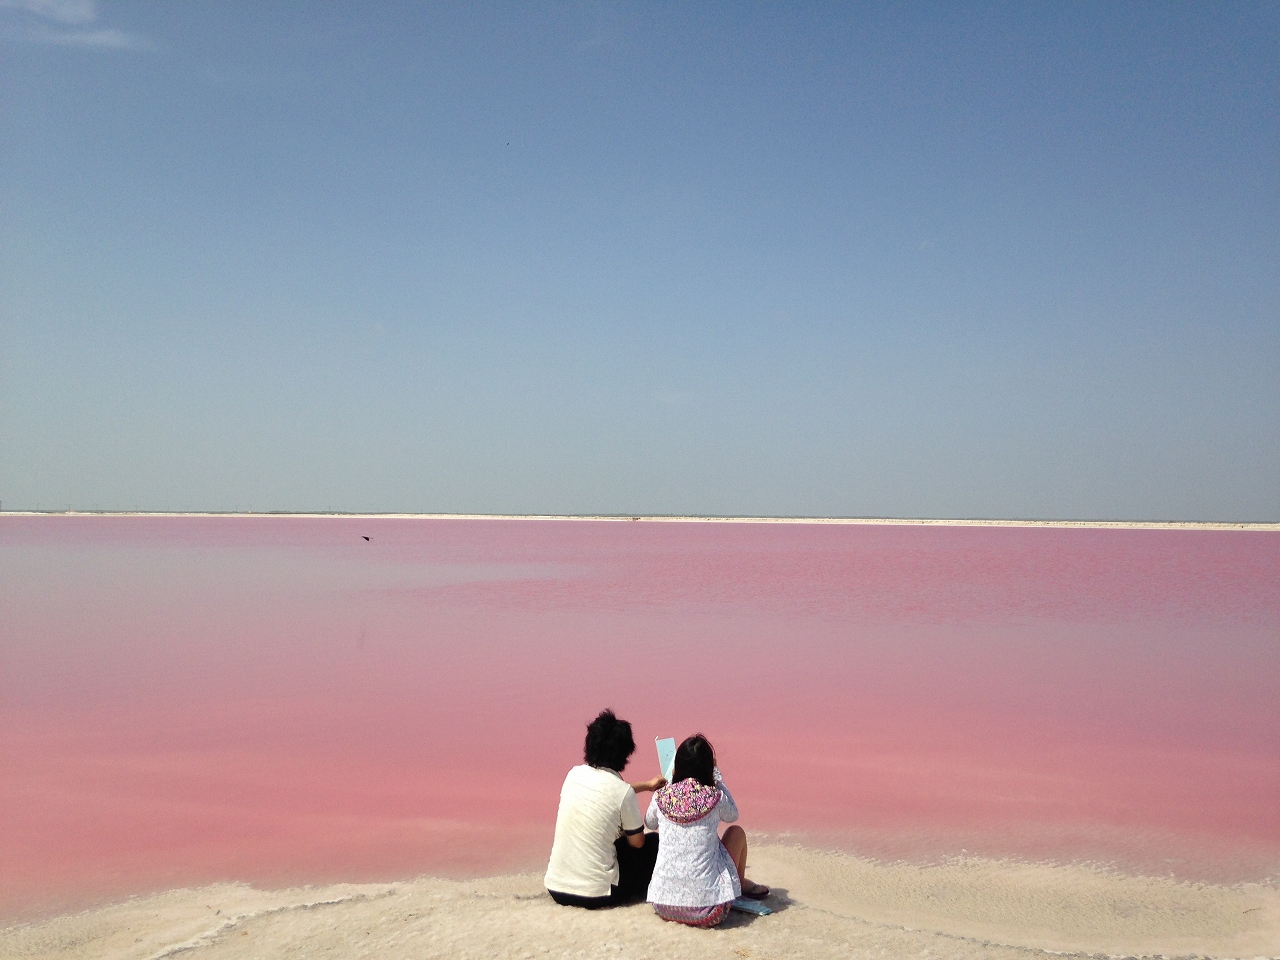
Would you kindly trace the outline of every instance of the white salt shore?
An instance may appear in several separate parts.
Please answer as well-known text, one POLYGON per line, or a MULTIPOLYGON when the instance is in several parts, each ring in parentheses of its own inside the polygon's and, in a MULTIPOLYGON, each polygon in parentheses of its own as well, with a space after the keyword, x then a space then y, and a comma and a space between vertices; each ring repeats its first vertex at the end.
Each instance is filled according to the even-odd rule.
POLYGON ((131 518, 294 519, 397 520, 494 520, 738 524, 889 526, 931 526, 1096 529, 1199 530, 1240 530, 1280 533, 1280 522, 1265 521, 1070 520, 1028 519, 846 517, 795 516, 789 517, 764 516, 579 514, 469 514, 423 513, 212 512, 142 511, 11 511, 0 513, 0 518, 34 517, 57 518, 131 518))
POLYGON ((757 918, 734 913, 719 929, 701 931, 662 922, 646 904, 595 912, 559 907, 547 897, 536 874, 461 881, 425 878, 404 882, 261 891, 238 883, 171 891, 69 916, 0 929, 0 957, 156 960, 160 958, 295 958, 632 957, 636 958, 889 957, 1025 958, 1040 955, 1206 957, 1280 957, 1280 887, 1268 882, 1225 886, 1128 876, 1083 865, 1026 864, 973 858, 926 866, 882 862, 773 844, 752 850, 752 875, 774 887, 774 915, 757 918))

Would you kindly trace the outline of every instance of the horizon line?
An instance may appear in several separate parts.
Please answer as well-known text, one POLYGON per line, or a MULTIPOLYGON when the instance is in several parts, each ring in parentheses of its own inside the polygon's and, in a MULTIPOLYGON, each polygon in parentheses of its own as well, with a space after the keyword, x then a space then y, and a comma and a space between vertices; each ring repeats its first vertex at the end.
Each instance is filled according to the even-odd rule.
POLYGON ((44 511, 0 511, 0 517, 63 517, 238 518, 389 519, 492 520, 545 520, 572 521, 788 524, 1038 527, 1120 529, 1244 530, 1280 532, 1280 521, 1089 520, 1069 519, 852 517, 716 515, 618 514, 382 513, 296 511, 44 511))

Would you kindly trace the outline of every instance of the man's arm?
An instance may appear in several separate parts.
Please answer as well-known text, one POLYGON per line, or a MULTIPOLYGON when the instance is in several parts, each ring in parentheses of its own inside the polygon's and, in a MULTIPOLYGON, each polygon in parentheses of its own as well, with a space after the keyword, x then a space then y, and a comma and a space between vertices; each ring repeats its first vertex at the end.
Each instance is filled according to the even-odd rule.
POLYGON ((667 781, 661 776, 657 776, 649 780, 629 784, 637 794, 644 792, 652 792, 666 785, 667 781))
POLYGON ((638 849, 644 847, 644 821, 640 814, 636 793, 656 790, 667 782, 660 776, 647 781, 631 784, 623 803, 621 818, 621 829, 630 847, 638 849), (628 823, 635 823, 636 827, 628 827, 628 823))

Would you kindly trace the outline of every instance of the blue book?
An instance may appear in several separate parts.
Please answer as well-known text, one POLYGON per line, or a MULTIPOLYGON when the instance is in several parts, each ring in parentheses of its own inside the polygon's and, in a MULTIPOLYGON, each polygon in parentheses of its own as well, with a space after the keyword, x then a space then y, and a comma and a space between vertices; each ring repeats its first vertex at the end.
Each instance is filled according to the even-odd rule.
POLYGON ((672 776, 676 749, 676 744, 674 738, 656 738, 656 745, 658 756, 660 774, 669 782, 672 776))
POLYGON ((731 909, 746 913, 762 916, 766 916, 772 913, 772 909, 762 902, 743 897, 740 897, 731 902, 731 909))

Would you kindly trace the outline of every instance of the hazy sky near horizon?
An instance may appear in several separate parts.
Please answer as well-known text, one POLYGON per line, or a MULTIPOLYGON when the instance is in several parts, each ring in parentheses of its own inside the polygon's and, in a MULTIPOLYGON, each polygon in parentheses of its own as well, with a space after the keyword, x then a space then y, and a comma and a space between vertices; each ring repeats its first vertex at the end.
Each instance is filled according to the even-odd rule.
POLYGON ((0 0, 0 502, 7 509, 307 510, 1280 520, 1280 8, 1277 4, 707 4, 139 3, 84 0, 0 0))

